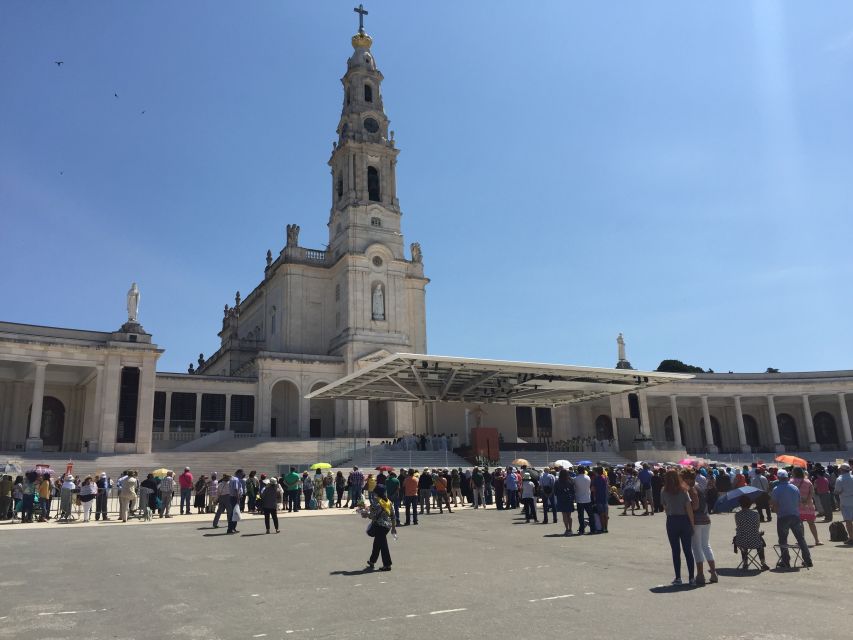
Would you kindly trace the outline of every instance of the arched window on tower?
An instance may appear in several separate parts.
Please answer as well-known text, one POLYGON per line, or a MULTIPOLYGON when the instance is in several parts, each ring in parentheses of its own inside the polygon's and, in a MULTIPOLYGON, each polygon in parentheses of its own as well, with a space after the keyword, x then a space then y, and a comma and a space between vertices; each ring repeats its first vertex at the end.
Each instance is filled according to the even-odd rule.
POLYGON ((365 83, 364 88, 364 102, 373 102, 373 93, 372 88, 370 84, 365 83))
POLYGON ((343 192, 343 178, 342 174, 339 173, 337 177, 336 189, 337 197, 339 198, 342 196, 343 192))
POLYGON ((346 105, 349 105, 351 102, 350 91, 348 88, 346 91, 346 105))
POLYGON ((370 201, 381 201, 380 186, 380 179, 378 170, 375 167, 369 166, 367 170, 367 176, 368 196, 370 201))

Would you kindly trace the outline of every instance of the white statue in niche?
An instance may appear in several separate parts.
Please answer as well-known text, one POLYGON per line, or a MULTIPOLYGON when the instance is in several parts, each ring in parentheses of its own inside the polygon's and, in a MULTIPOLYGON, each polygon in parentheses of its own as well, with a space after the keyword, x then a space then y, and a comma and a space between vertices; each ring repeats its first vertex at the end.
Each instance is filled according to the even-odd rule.
POLYGON ((385 304, 383 287, 381 283, 377 283, 373 290, 372 297, 372 316, 373 320, 385 320, 385 304))
POLYGON ((133 282, 131 287, 127 294, 127 306, 128 322, 135 323, 138 321, 138 313, 140 294, 137 284, 133 282))

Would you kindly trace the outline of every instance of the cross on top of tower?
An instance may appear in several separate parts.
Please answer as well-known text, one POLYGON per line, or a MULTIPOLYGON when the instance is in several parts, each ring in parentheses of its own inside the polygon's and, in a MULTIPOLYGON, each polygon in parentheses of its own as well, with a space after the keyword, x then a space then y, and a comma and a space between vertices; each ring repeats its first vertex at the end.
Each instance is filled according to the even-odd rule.
POLYGON ((368 11, 364 9, 362 4, 358 4, 360 5, 352 10, 359 14, 359 33, 364 35, 364 26, 363 21, 365 15, 368 15, 368 11))

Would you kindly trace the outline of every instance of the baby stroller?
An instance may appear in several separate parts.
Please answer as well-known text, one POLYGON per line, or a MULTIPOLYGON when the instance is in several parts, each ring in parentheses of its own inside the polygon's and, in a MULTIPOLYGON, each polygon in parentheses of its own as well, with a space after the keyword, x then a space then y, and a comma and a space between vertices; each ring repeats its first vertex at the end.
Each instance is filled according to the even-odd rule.
POLYGON ((75 518, 72 512, 72 508, 74 499, 74 490, 63 487, 60 491, 60 503, 58 521, 63 522, 75 521, 75 518))

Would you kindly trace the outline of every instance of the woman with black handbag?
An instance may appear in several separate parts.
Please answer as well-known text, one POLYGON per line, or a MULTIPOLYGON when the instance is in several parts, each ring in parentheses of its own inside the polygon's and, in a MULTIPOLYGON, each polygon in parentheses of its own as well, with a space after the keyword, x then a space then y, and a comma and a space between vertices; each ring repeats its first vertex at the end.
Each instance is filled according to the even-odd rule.
POLYGON ((396 537, 396 530, 394 522, 391 516, 392 504, 387 498, 384 485, 376 485, 373 495, 375 499, 371 500, 369 508, 360 510, 363 517, 371 519, 366 533, 373 538, 372 552, 367 563, 369 569, 373 570, 381 553, 383 564, 379 571, 390 571, 392 562, 387 537, 389 532, 396 537))

